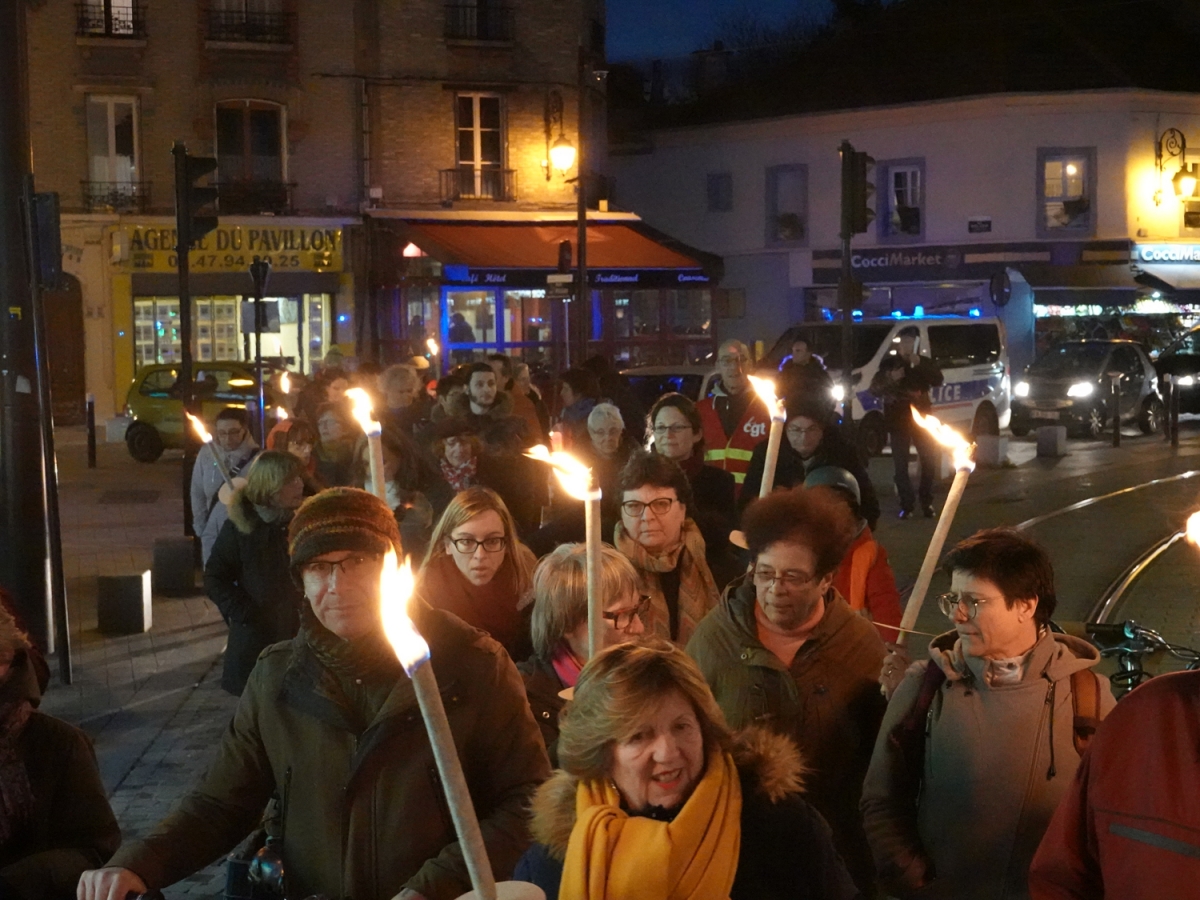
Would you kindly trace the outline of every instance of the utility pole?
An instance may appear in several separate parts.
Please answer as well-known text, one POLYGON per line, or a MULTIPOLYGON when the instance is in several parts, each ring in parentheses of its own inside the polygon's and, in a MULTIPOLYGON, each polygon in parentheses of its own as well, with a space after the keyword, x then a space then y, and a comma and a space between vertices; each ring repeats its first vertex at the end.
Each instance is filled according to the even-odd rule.
MULTIPOLYGON (((585 45, 580 43, 578 57, 578 134, 577 167, 578 176, 577 191, 577 258, 576 301, 578 305, 575 327, 580 333, 581 349, 577 357, 580 364, 587 359, 587 344, 591 318, 590 304, 591 294, 588 283, 587 246, 587 198, 588 176, 586 171, 588 83, 591 75, 591 68, 585 45)), ((572 335, 568 324, 568 347, 572 335)), ((568 364, 571 355, 568 351, 568 364)))
POLYGON ((259 442, 263 450, 268 449, 266 441, 267 435, 266 426, 264 371, 263 367, 262 336, 265 325, 263 305, 263 299, 271 269, 271 263, 256 255, 249 269, 255 288, 254 304, 255 326, 255 359, 258 409, 257 413, 259 442))
POLYGON ((28 87, 22 63, 25 3, 4 3, 0 5, 0 84, 7 86, 0 94, 0 482, 0 585, 11 594, 24 627, 43 652, 51 648, 51 615, 47 585, 47 546, 45 526, 43 468, 35 348, 34 313, 21 200, 30 171, 30 151, 24 107, 28 87))

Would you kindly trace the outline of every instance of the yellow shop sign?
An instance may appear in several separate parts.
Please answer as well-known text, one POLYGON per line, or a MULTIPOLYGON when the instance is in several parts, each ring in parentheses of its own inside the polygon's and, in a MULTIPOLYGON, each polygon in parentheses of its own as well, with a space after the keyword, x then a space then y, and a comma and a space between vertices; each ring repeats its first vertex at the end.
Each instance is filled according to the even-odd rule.
MULTIPOLYGON (((229 272, 245 272, 257 256, 269 262, 277 270, 314 271, 318 272, 341 271, 343 266, 343 236, 341 227, 328 228, 300 226, 239 226, 220 226, 197 243, 188 256, 192 273, 229 272)), ((115 254, 124 270, 140 272, 176 272, 176 231, 173 227, 129 225, 121 227, 114 239, 120 242, 115 254)))

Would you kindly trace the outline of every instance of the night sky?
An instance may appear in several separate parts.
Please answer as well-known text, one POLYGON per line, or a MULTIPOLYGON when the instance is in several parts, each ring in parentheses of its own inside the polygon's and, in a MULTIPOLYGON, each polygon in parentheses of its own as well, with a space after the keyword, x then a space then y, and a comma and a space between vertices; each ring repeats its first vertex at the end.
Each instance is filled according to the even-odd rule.
POLYGON ((751 9, 762 22, 770 22, 785 19, 799 9, 823 14, 829 7, 829 0, 606 0, 607 20, 608 56, 611 61, 617 61, 682 56, 711 43, 721 25, 742 10, 751 9))

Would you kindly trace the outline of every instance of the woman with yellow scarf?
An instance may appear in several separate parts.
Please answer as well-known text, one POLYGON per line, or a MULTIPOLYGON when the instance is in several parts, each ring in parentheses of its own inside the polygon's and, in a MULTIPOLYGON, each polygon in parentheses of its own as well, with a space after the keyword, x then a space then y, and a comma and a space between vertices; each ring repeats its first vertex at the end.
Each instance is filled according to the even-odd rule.
POLYGON ((602 651, 585 666, 560 720, 559 769, 539 790, 533 802, 532 830, 536 842, 518 865, 514 878, 535 883, 553 900, 850 900, 859 895, 832 844, 828 826, 801 796, 803 765, 792 741, 757 728, 731 735, 699 669, 683 651, 666 641, 656 640, 644 645, 622 644, 602 651))

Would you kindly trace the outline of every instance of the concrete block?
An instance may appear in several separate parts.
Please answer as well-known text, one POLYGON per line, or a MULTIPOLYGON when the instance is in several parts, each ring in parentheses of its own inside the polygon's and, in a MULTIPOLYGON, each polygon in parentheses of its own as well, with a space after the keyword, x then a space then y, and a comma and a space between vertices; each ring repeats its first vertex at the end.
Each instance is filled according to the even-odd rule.
POLYGON ((1008 436, 981 435, 976 438, 976 448, 974 457, 977 464, 986 467, 999 467, 1007 463, 1008 451, 1008 436))
POLYGON ((101 632, 106 634, 129 635, 144 633, 152 628, 152 577, 150 569, 138 575, 97 576, 98 598, 98 625, 101 632))
POLYGON ((105 441, 111 443, 119 443, 124 441, 126 432, 129 426, 133 421, 131 417, 125 416, 119 416, 106 420, 105 425, 105 441))
POLYGON ((1059 425, 1048 425, 1037 428, 1037 457, 1060 457, 1067 455, 1067 430, 1065 426, 1059 425))
POLYGON ((153 549, 153 584, 160 594, 171 596, 187 596, 196 593, 195 573, 196 563, 194 539, 189 537, 156 538, 153 549))

